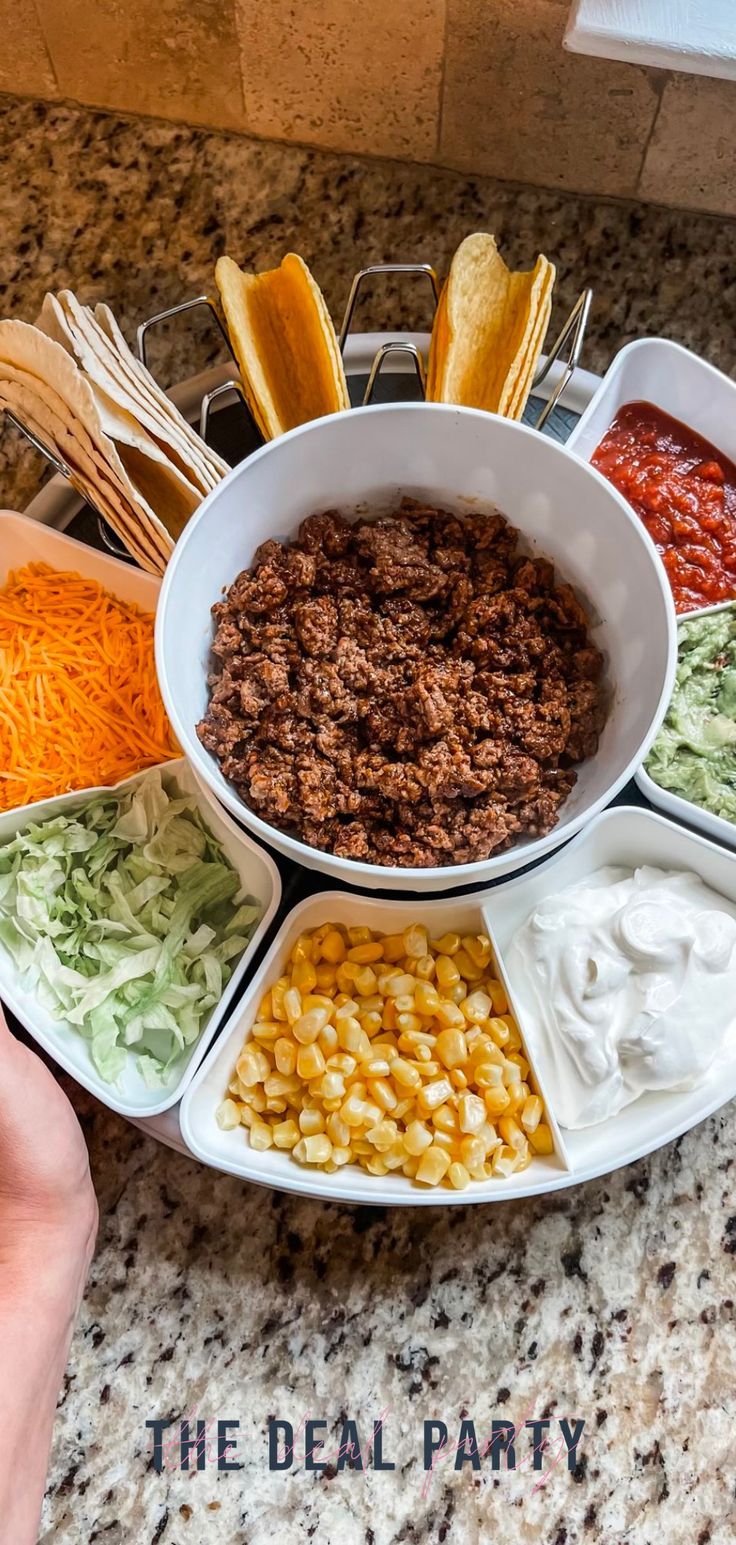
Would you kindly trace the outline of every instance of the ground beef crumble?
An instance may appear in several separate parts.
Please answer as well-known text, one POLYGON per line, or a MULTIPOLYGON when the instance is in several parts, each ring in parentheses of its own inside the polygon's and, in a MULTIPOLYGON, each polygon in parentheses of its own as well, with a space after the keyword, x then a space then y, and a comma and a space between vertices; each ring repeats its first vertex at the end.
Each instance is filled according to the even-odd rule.
POLYGON ((266 541, 213 610, 215 625, 209 707, 197 733, 245 801, 268 822, 338 856, 406 868, 484 860, 524 835, 543 835, 553 827, 576 779, 572 765, 594 754, 605 718, 601 655, 589 639, 587 615, 568 584, 557 583, 551 562, 518 553, 518 533, 499 513, 463 517, 405 499, 390 517, 351 524, 332 510, 305 519, 294 542, 266 541))

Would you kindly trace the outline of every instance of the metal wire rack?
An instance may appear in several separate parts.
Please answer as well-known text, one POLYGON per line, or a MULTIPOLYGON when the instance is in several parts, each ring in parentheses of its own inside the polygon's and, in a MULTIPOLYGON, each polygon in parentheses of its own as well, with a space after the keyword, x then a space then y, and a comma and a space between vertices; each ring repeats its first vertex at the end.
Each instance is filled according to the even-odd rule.
MULTIPOLYGON (((581 292, 562 328, 536 373, 532 383, 531 396, 535 395, 559 360, 562 368, 551 392, 542 403, 533 427, 541 431, 560 401, 580 362, 593 293, 587 286, 581 292)), ((371 265, 359 270, 353 277, 338 337, 341 354, 345 352, 361 290, 369 280, 383 276, 421 277, 430 285, 435 310, 440 297, 440 283, 436 270, 428 263, 391 262, 371 265)), ((139 325, 136 336, 136 352, 142 363, 148 365, 148 336, 153 329, 198 310, 206 310, 212 326, 220 333, 230 357, 234 360, 231 344, 216 300, 207 294, 201 294, 154 314, 139 325)), ((362 400, 364 407, 372 402, 378 382, 389 362, 401 356, 411 363, 422 398, 426 393, 426 364, 421 351, 414 342, 400 334, 381 343, 372 361, 362 400)), ((207 441, 214 405, 235 394, 246 404, 242 381, 235 375, 204 392, 200 403, 199 434, 207 441)), ((46 459, 55 471, 76 487, 74 470, 10 411, 6 409, 6 417, 46 459)), ((117 555, 127 555, 98 511, 99 531, 104 544, 117 555)), ((90 496, 77 489, 88 502, 90 496)))

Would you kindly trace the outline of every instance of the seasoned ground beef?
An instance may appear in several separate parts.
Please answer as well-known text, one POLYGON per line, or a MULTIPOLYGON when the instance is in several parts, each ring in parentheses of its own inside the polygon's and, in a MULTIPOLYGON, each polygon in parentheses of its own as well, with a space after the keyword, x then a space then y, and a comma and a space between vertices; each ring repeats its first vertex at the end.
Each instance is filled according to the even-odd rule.
POLYGON ((405 499, 390 517, 350 524, 333 511, 306 518, 294 543, 265 542, 213 611, 215 626, 209 707, 197 733, 245 801, 264 819, 316 847, 349 858, 406 868, 456 864, 485 859, 523 836, 549 832, 576 780, 572 765, 594 754, 605 718, 601 655, 589 639, 587 614, 568 585, 556 583, 551 562, 518 554, 518 533, 500 514, 458 516, 405 499))

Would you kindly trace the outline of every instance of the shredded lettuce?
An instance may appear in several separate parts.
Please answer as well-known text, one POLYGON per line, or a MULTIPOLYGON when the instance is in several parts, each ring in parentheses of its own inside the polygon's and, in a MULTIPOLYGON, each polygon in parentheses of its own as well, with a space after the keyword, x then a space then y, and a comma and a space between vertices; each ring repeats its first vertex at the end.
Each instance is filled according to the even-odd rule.
POLYGON ((168 794, 155 768, 128 793, 98 796, 74 813, 30 824, 11 841, 0 846, 0 946, 13 960, 26 990, 33 991, 54 1020, 63 1021, 87 1038, 95 1068, 108 1083, 118 1081, 132 1050, 145 1082, 154 1088, 175 1076, 174 1063, 198 1038, 211 1009, 216 1005, 261 914, 260 903, 242 891, 239 876, 202 820, 195 798, 168 794))

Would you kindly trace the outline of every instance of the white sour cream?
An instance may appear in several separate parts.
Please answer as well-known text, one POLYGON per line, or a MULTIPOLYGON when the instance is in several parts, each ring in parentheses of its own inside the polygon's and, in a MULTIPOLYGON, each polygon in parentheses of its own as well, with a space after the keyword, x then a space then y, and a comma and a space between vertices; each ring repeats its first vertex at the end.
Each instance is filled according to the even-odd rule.
POLYGON ((606 1120, 647 1090, 683 1090, 697 1086, 736 1027, 736 908, 692 874, 645 867, 633 871, 608 867, 540 904, 517 933, 508 952, 507 965, 522 1016, 523 1033, 545 1083, 549 1102, 562 1126, 575 1129, 606 1120))

